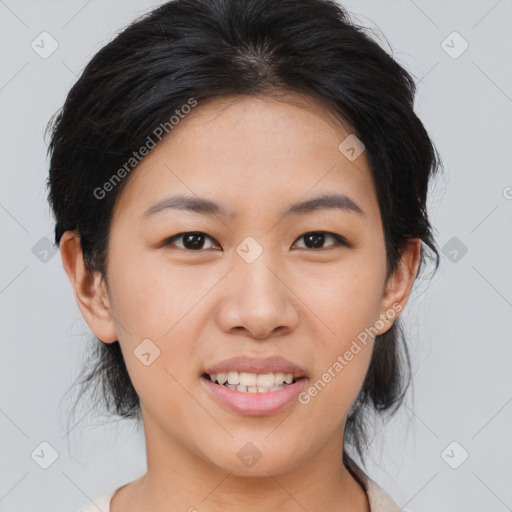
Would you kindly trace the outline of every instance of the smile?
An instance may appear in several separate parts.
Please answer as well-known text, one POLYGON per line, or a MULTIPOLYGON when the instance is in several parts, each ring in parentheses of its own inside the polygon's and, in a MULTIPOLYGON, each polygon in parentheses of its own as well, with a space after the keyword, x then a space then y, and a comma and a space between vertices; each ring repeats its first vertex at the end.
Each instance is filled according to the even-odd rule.
POLYGON ((292 373, 286 373, 280 372, 259 374, 255 373, 231 371, 229 372, 223 372, 219 373, 205 374, 212 382, 226 387, 229 389, 245 393, 263 393, 279 391, 292 384, 296 381, 292 373))
MULTIPOLYGON (((280 385, 274 384, 281 379, 281 374, 257 374, 256 385, 259 378, 268 379, 262 382, 269 384, 273 379, 274 385, 260 386, 246 386, 242 384, 229 384, 228 380, 221 384, 217 382, 218 374, 203 374, 200 379, 201 384, 205 387, 208 396, 213 399, 216 403, 229 411, 244 415, 269 415, 279 412, 288 407, 294 402, 298 402, 297 398, 309 381, 306 377, 294 379, 289 383, 284 382, 280 385)), ((228 372, 238 375, 242 374, 242 381, 244 372, 228 372)), ((255 374, 248 374, 253 380, 255 374)), ((221 374, 220 381, 226 378, 221 374)), ((230 380, 235 381, 234 374, 230 380)))

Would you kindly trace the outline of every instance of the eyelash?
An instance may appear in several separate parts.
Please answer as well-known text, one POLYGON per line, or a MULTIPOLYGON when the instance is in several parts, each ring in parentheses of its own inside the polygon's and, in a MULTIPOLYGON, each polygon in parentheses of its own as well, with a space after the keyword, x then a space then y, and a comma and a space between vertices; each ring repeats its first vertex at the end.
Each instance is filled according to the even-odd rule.
MULTIPOLYGON (((333 246, 344 246, 349 248, 353 246, 343 237, 334 233, 329 232, 325 231, 310 231, 303 234, 296 239, 299 240, 307 235, 316 234, 322 234, 327 235, 333 238, 336 242, 333 246)), ((162 246, 169 246, 173 245, 174 241, 179 239, 187 235, 202 235, 213 240, 213 238, 205 233, 197 231, 192 231, 188 232, 183 232, 172 236, 168 238, 163 242, 162 246)), ((188 252, 201 252, 206 249, 199 249, 195 250, 178 247, 180 249, 182 249, 188 252)), ((326 248, 316 249, 310 249, 306 247, 305 249, 316 252, 327 250, 326 248)))

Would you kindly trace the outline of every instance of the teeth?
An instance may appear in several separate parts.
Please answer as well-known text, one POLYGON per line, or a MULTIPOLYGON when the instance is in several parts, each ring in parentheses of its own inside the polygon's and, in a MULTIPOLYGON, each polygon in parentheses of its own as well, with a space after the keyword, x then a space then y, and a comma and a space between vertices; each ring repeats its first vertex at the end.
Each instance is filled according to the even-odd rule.
POLYGON ((239 373, 237 372, 228 372, 227 377, 228 379, 228 383, 234 385, 238 385, 239 383, 239 373))
POLYGON ((249 393, 264 393, 281 390, 286 386, 284 385, 267 387, 265 386, 251 386, 247 387, 242 385, 236 385, 224 384, 229 388, 240 392, 249 393))
POLYGON ((213 373, 209 375, 211 382, 217 382, 222 385, 227 383, 227 384, 236 386, 240 385, 249 388, 257 387, 260 388, 269 388, 273 386, 280 386, 284 384, 291 384, 294 378, 292 373, 288 373, 286 374, 282 372, 259 374, 244 372, 223 372, 217 374, 213 373))
MULTIPOLYGON (((285 379, 284 373, 280 372, 276 373, 275 374, 275 385, 279 385, 278 386, 283 384, 285 379)), ((290 375, 289 373, 288 375, 290 375)))
POLYGON ((248 387, 253 387, 257 385, 257 375, 252 373, 244 372, 240 372, 239 377, 239 381, 241 385, 248 387))
POLYGON ((274 374, 270 373, 265 373, 267 374, 259 374, 257 377, 257 383, 258 387, 269 387, 275 385, 275 379, 274 374))

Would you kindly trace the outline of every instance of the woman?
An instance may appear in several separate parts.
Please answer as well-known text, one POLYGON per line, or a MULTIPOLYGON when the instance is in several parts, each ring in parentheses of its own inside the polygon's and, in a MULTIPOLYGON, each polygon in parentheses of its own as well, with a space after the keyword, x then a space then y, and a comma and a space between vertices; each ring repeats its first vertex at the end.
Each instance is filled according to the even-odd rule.
POLYGON ((358 512, 399 510, 397 504, 353 461, 356 455, 364 466, 367 416, 373 411, 393 413, 400 405, 409 382, 409 360, 398 320, 429 250, 438 266, 439 257, 426 210, 428 184, 440 165, 436 149, 413 109, 415 86, 412 77, 352 21, 342 7, 328 0, 177 0, 165 4, 129 26, 94 56, 69 94, 51 129, 49 197, 56 219, 55 237, 81 312, 97 340, 93 369, 84 374, 85 388, 100 390, 111 413, 143 421, 147 453, 147 472, 138 479, 111 490, 82 509, 111 511, 348 510, 358 512))

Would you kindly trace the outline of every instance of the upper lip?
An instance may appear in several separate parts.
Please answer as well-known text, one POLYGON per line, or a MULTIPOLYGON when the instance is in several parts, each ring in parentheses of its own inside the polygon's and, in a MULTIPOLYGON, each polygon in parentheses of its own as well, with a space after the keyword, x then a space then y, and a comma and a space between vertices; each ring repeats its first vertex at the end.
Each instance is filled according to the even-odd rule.
POLYGON ((275 373, 279 372, 291 374, 296 378, 300 378, 306 376, 305 370, 297 364, 290 361, 280 356, 276 356, 260 358, 245 356, 239 356, 228 359, 226 359, 212 365, 205 369, 205 373, 210 374, 216 373, 239 372, 244 372, 260 374, 269 373, 275 373))

